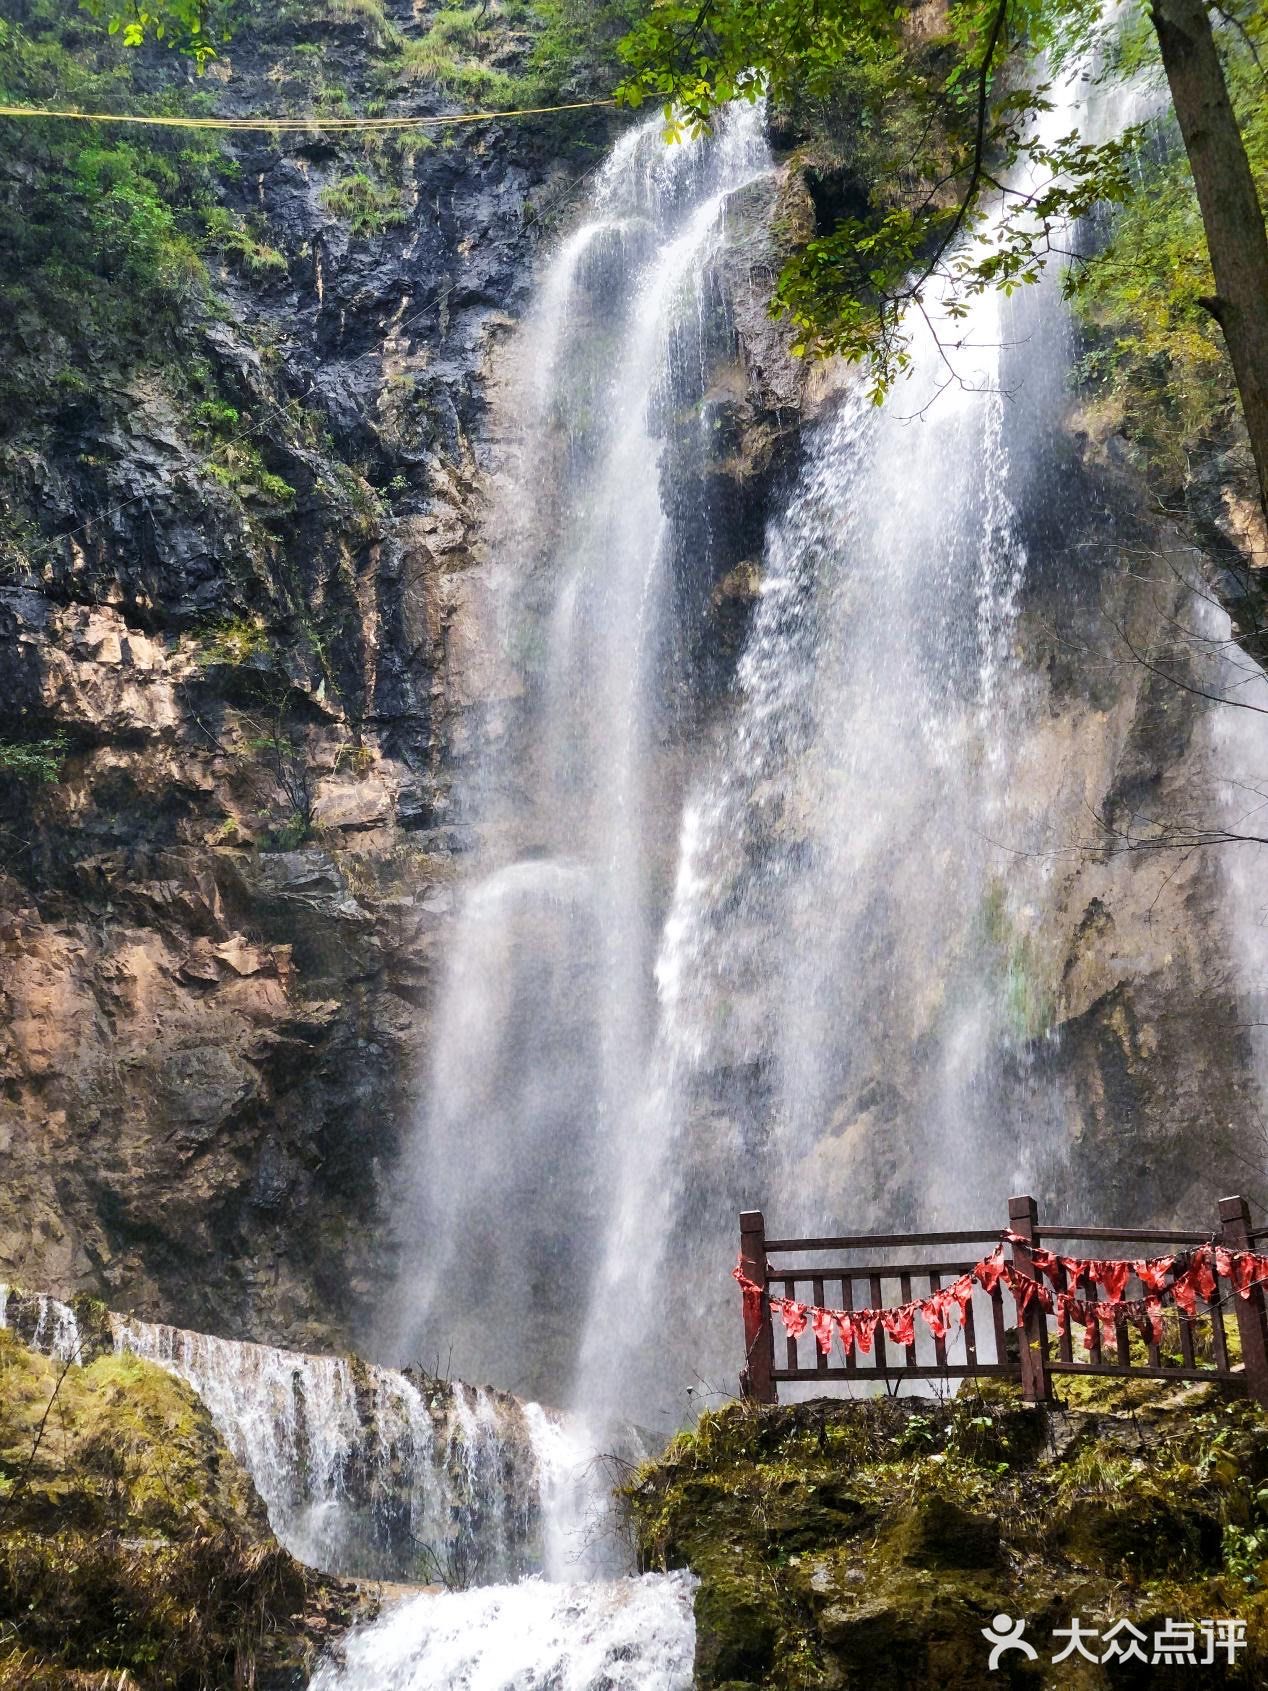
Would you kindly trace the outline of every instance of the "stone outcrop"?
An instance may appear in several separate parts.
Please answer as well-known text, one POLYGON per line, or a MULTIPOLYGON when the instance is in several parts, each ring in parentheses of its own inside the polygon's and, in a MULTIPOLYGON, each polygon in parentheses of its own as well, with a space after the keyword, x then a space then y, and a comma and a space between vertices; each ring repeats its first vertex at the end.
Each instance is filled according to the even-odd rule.
POLYGON ((1268 1604, 1262 1588, 1268 1434, 1262 1412, 1209 1386, 1079 1381, 1066 1384, 1067 1405, 1047 1416, 1020 1408, 1014 1389, 991 1381, 967 1386, 950 1407, 917 1399, 818 1401, 759 1411, 739 1405, 708 1416, 639 1475, 628 1491, 647 1567, 690 1568, 698 1574, 696 1684, 704 1691, 923 1687, 1163 1685, 1251 1686, 1261 1682, 1268 1645, 1268 1604), (1155 1633, 1169 1620, 1192 1623, 1204 1657, 1201 1621, 1231 1616, 1245 1621, 1245 1647, 1208 1665, 1152 1666, 1155 1633), (1056 1633, 1077 1618, 1097 1636, 1088 1646, 1099 1658, 1110 1628, 1125 1621, 1144 1636, 1145 1660, 1051 1663, 1067 1641, 1056 1633), (1021 1619, 1036 1660, 1008 1651, 992 1673, 984 1632, 999 1614, 1021 1619))

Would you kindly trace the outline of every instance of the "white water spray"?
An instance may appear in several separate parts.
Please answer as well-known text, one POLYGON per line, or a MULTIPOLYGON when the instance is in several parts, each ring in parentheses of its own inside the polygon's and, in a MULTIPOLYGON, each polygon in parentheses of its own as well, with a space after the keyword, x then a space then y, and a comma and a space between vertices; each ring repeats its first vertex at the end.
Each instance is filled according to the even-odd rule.
POLYGON ((310 1691, 690 1691, 694 1650, 691 1579, 679 1574, 616 1582, 549 1586, 534 1581, 403 1602, 381 1621, 348 1639, 345 1666, 323 1668, 310 1683, 310 1691))

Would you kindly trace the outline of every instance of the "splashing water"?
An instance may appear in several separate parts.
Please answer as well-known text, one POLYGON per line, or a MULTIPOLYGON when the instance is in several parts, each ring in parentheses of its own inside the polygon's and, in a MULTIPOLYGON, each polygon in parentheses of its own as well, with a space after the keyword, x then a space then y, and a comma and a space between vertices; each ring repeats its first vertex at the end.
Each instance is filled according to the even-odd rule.
POLYGON ((84 1341, 77 1316, 70 1305, 49 1294, 27 1294, 6 1285, 0 1285, 0 1329, 12 1328, 29 1347, 58 1361, 79 1363, 83 1361, 84 1341))
POLYGON ((693 1663, 692 1581, 683 1574, 579 1585, 551 1585, 535 1581, 404 1601, 372 1626, 352 1635, 346 1646, 346 1666, 324 1666, 310 1682, 310 1691, 601 1691, 690 1691, 693 1663))

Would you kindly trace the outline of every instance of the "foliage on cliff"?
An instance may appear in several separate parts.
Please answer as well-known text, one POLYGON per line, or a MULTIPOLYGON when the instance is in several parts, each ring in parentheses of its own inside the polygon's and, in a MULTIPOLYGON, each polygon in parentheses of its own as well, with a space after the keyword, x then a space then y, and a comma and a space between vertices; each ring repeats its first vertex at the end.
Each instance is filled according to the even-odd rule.
MULTIPOLYGON (((1117 428, 1131 441, 1162 494, 1170 497, 1182 491, 1195 457, 1224 446, 1239 427, 1236 390, 1222 334, 1207 305, 1214 283, 1193 182, 1173 122, 1156 115, 1120 205, 1099 220, 1099 251, 1071 271, 1071 284, 1086 339, 1081 374, 1100 432, 1117 428)), ((1262 202, 1268 198, 1268 100, 1258 55, 1265 28, 1264 14, 1252 13, 1244 34, 1229 28, 1221 44, 1231 91, 1262 202)), ((1115 52, 1101 98, 1111 105, 1120 98, 1123 78, 1133 78, 1157 112, 1161 71, 1151 37, 1139 29, 1127 32, 1115 52)), ((1248 457, 1240 475, 1251 476, 1248 457)))
POLYGON ((937 1685, 946 1691, 992 1683, 1106 1685, 1258 1685, 1268 1663, 1268 1417, 1209 1386, 1079 1381, 1067 1387, 1068 1408, 1048 1416, 1022 1408, 1011 1386, 970 1386, 948 1407, 910 1398, 815 1402, 760 1411, 739 1404, 706 1416, 636 1477, 628 1492, 646 1565, 691 1568, 701 1577, 697 1597, 697 1683, 702 1691, 833 1691, 858 1684, 885 1691, 937 1685), (1224 1674, 1116 1663, 1041 1671, 1063 1644, 1052 1633, 1076 1616, 1101 1630, 1124 1618, 1149 1635, 1166 1620, 1240 1616, 1247 1622, 1248 1646, 1224 1674), (982 1631, 999 1612, 1023 1618, 1041 1661, 1032 1669, 1014 1655, 988 1676, 982 1631))
POLYGON ((65 1686, 77 1673, 145 1691, 193 1691, 232 1684, 282 1684, 313 1661, 315 1638, 350 1609, 355 1593, 300 1566, 273 1540, 253 1486, 219 1439, 204 1408, 186 1385, 136 1357, 103 1355, 86 1365, 58 1362, 28 1350, 8 1331, 0 1331, 0 1688, 65 1686))

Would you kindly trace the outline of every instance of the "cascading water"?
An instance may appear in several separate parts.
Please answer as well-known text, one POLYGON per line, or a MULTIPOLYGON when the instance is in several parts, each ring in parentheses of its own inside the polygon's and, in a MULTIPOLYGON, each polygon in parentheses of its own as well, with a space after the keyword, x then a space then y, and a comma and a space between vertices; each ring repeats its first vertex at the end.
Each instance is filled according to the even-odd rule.
MULTIPOLYGON (((757 108, 728 113, 714 144, 664 150, 654 122, 624 136, 603 170, 590 218, 560 247, 523 334, 508 410, 517 420, 489 536, 503 685, 459 790, 480 837, 439 1003, 433 1071, 415 1153, 396 1341, 407 1353, 452 1341, 459 1366, 582 1405, 587 1413, 669 1427, 690 1413, 692 1390, 733 1390, 735 1316, 727 1278, 737 1210, 760 1198, 786 1229, 989 1220, 1011 1189, 1062 1194, 1070 1112, 1045 1053, 1060 1040, 1049 937, 1059 861, 1087 812, 1078 773, 1054 779, 1051 692, 1041 671, 1020 661, 1023 605, 1049 593, 1065 615, 1096 571, 1116 561, 1109 519, 1081 552, 1069 538, 1085 519, 1059 481, 1072 345, 1055 272, 1011 302, 986 289, 957 317, 931 286, 913 335, 911 374, 877 410, 844 383, 805 435, 801 477, 767 530, 758 597, 726 714, 710 733, 680 708, 688 630, 683 534, 701 535, 674 483, 691 420, 704 431, 729 329, 714 284, 738 205, 771 171, 757 108)), ((1085 89, 1072 72, 1041 121, 1049 143, 1076 128, 1085 89)))
POLYGON ((519 706, 471 775, 467 801, 483 827, 485 867, 467 890, 455 926, 403 1231, 408 1239, 395 1348, 408 1356, 451 1345, 458 1370, 556 1399, 574 1390, 577 1323, 625 1193, 625 1147, 640 1130, 638 1104, 655 1013, 650 978, 662 898, 655 883, 673 836, 674 798, 663 786, 683 663, 678 608, 686 588, 661 485, 666 436, 687 416, 705 418, 706 347, 723 334, 712 271, 728 240, 728 202, 772 170, 759 107, 728 112, 714 141, 666 149, 655 122, 626 132, 599 174, 592 216, 559 250, 521 340, 526 365, 508 400, 518 438, 492 531, 499 648, 513 671, 505 691, 519 706))
POLYGON ((227 1444, 252 1476, 278 1537, 300 1560, 345 1574, 455 1583, 486 1582, 544 1570, 565 1578, 581 1559, 590 1536, 601 1535, 608 1508, 606 1481, 582 1432, 538 1406, 463 1384, 418 1378, 344 1358, 299 1353, 114 1317, 114 1347, 153 1361, 186 1381, 200 1396, 227 1444))
MULTIPOLYGON (((989 291, 961 324, 932 302, 914 370, 882 412, 845 394, 809 438, 801 483, 768 533, 760 598, 739 670, 734 715, 680 802, 667 754, 677 684, 676 514, 664 502, 673 412, 708 416, 709 365, 717 346, 709 274, 727 240, 727 203, 771 171, 759 107, 728 112, 714 144, 665 150, 655 122, 626 134, 603 169, 591 218, 560 248, 521 341, 528 366, 514 388, 522 424, 494 526, 500 649, 513 660, 504 716, 468 782, 489 865, 467 890, 454 935, 405 1228, 418 1247, 401 1280, 412 1311, 397 1341, 416 1353, 431 1331, 453 1343, 460 1368, 569 1393, 588 1408, 673 1425, 688 1409, 692 1374, 728 1390, 733 1346, 695 1345, 668 1362, 657 1305, 666 1239, 699 1332, 727 1331, 726 1262, 738 1203, 761 1191, 795 1224, 842 1208, 851 1139, 880 1133, 899 1108, 925 1124, 927 1149, 963 1144, 991 1192, 1020 1176, 974 1138, 992 1055, 1034 1034, 1035 1009, 1011 987, 1001 932, 1017 915, 989 839, 1026 840, 1027 821, 1011 798, 1010 750, 1027 690, 1011 654, 1015 609, 1026 557, 1010 492, 1023 467, 1004 441, 1010 312, 989 291), (894 1052, 920 1050, 919 1069, 893 1084, 894 1052), (958 342, 950 380, 938 340, 958 342)), ((1030 351, 1030 386, 1050 405, 1063 346, 1030 351)), ((934 1207, 902 1187, 886 1194, 895 1209, 931 1217, 934 1207)))
POLYGON ((0 1330, 12 1329, 21 1340, 32 1348, 65 1363, 79 1363, 82 1359, 84 1343, 77 1316, 70 1305, 48 1294, 25 1294, 0 1283, 0 1330))

